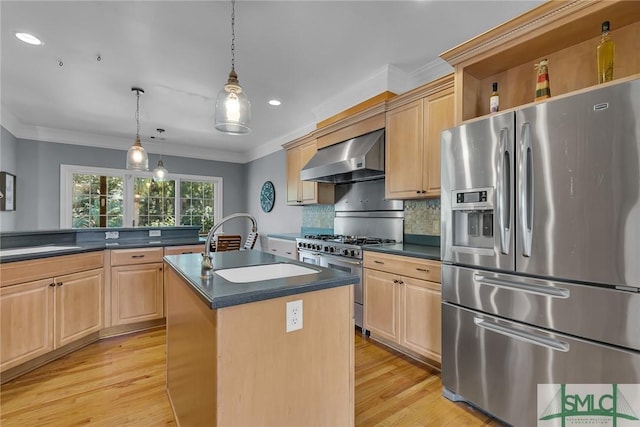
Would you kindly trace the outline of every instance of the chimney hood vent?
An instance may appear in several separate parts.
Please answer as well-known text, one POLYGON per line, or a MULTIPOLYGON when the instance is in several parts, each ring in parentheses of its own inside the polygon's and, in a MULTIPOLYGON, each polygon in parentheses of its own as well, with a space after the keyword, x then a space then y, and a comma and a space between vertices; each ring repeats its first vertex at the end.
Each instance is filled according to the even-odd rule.
POLYGON ((384 178, 384 128, 318 150, 316 153, 302 169, 300 174, 301 180, 336 184, 363 181, 384 178))

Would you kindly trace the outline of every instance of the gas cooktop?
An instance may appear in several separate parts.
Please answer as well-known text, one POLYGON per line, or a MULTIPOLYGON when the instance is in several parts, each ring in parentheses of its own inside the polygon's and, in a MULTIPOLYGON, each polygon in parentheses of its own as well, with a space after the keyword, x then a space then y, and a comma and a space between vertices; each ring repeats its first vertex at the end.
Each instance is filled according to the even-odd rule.
POLYGON ((330 235, 324 234, 320 234, 316 235, 304 235, 304 239, 311 240, 319 240, 325 242, 329 242, 361 246, 372 244, 391 243, 395 243, 395 240, 391 239, 387 239, 375 237, 363 236, 330 235))

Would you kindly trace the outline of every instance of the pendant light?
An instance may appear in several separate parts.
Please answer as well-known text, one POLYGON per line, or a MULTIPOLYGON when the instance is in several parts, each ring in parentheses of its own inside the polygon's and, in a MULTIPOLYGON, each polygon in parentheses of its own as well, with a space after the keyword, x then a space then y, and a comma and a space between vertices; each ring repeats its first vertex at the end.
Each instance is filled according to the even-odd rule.
MULTIPOLYGON (((162 159, 162 150, 160 150, 160 157, 158 163, 156 167, 153 171, 153 177, 154 181, 159 182, 164 182, 167 178, 168 170, 164 166, 162 159)), ((158 127, 157 132, 161 135, 166 130, 159 128, 158 127)), ((158 137, 158 141, 164 140, 164 138, 158 137)))
POLYGON ((239 83, 237 74, 235 70, 235 0, 232 0, 232 7, 231 24, 232 32, 231 51, 232 55, 231 70, 228 81, 218 95, 216 100, 215 115, 215 125, 216 129, 222 132, 230 134, 246 134, 250 132, 251 108, 250 102, 248 98, 239 83))
POLYGON ((145 90, 135 87, 130 90, 136 92, 137 103, 136 110, 136 120, 137 126, 135 142, 128 150, 126 162, 126 169, 131 170, 135 170, 148 171, 148 157, 144 148, 142 147, 139 134, 140 132, 139 107, 140 95, 145 90))

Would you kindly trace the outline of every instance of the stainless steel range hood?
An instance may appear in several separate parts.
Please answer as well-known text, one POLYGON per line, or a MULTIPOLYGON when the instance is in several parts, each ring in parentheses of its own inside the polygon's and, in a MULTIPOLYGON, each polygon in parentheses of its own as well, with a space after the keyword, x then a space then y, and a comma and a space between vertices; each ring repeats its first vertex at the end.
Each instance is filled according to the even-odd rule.
POLYGON ((384 129, 381 129, 319 150, 302 169, 300 176, 302 180, 329 183, 345 183, 384 178, 384 129))

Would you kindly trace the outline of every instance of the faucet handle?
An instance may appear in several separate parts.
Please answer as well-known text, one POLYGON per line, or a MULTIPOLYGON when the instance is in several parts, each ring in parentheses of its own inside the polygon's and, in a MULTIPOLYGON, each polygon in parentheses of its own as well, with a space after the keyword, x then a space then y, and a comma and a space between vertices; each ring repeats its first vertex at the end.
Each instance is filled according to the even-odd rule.
POLYGON ((201 253, 202 257, 202 263, 201 265, 203 270, 213 270, 212 258, 205 253, 201 253))

